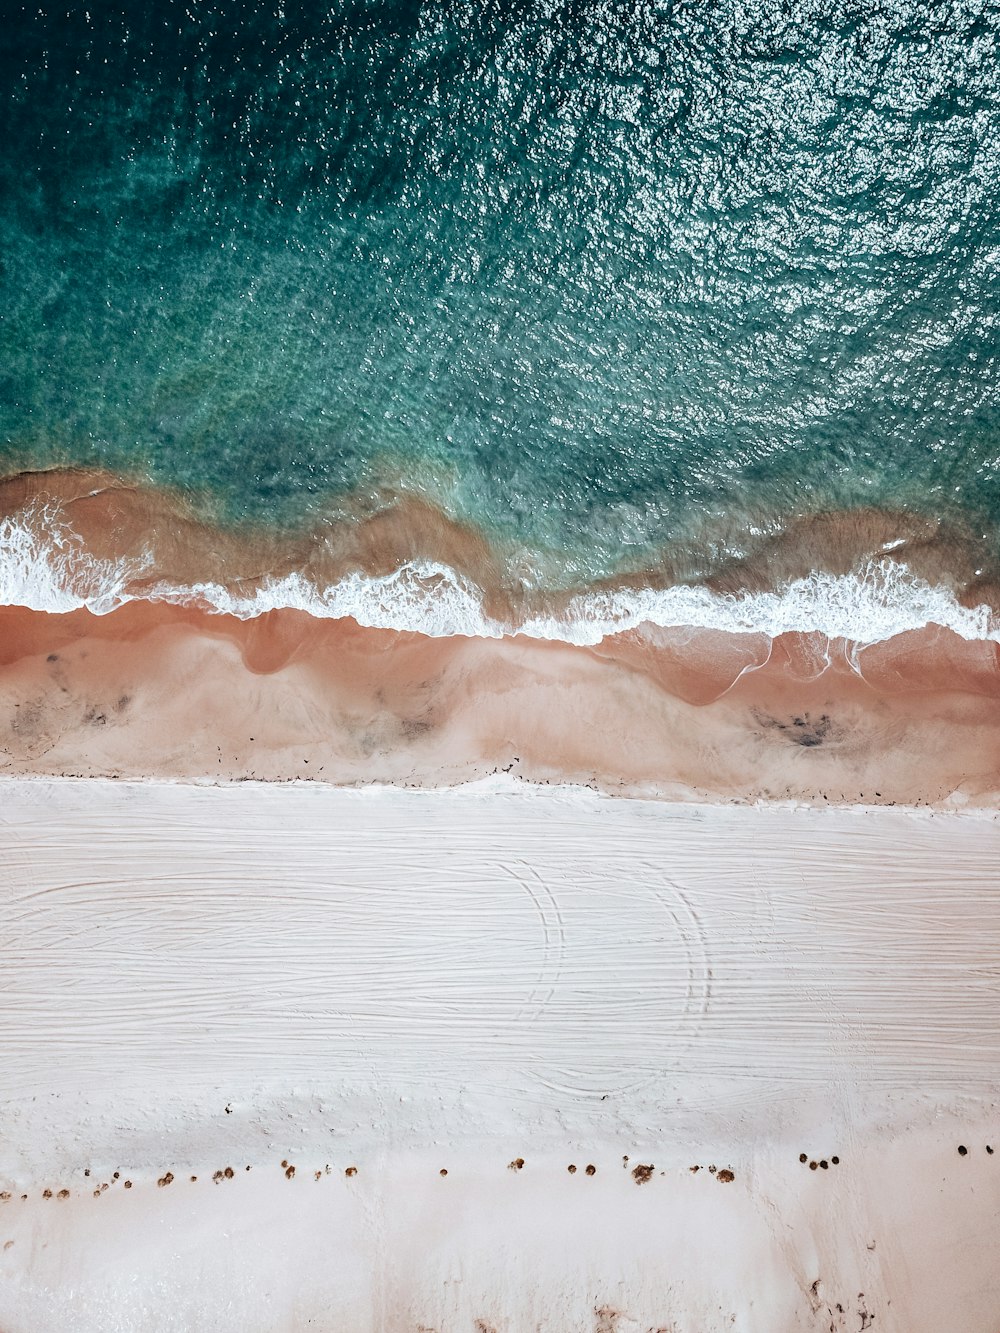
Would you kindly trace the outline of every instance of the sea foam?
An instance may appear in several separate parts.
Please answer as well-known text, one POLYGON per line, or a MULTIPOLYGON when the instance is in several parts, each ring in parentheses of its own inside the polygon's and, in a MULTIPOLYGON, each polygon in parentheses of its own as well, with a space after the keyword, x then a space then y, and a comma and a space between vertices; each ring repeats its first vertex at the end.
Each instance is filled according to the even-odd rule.
POLYGON ((988 606, 962 607, 949 587, 931 584, 889 558, 868 561, 849 574, 814 573, 772 590, 723 595, 701 586, 681 584, 662 589, 626 589, 576 594, 560 615, 535 616, 509 625, 487 614, 482 589, 446 564, 415 560, 382 577, 353 571, 327 587, 318 587, 298 572, 262 580, 252 592, 238 592, 214 581, 181 585, 152 581, 153 555, 113 561, 91 556, 57 513, 41 509, 25 516, 0 519, 0 603, 56 613, 83 609, 102 616, 136 599, 199 607, 248 620, 276 609, 294 609, 329 620, 350 617, 362 626, 442 637, 456 636, 498 638, 517 633, 538 639, 593 646, 606 637, 648 624, 662 628, 687 627, 776 636, 793 630, 871 644, 936 623, 969 640, 1000 640, 1000 620, 988 606))
POLYGON ((114 560, 101 559, 88 552, 55 506, 39 505, 19 515, 0 518, 0 605, 18 605, 36 610, 59 613, 85 608, 96 614, 106 614, 134 598, 128 591, 130 585, 147 571, 152 562, 152 556, 114 560))

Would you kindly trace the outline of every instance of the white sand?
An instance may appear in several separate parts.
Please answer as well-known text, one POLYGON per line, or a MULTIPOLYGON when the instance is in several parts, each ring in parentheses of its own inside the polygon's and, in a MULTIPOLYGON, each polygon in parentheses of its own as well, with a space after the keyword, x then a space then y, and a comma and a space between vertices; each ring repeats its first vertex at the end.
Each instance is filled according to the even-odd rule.
POLYGON ((305 786, 208 788, 65 780, 0 782, 0 1049, 3 1053, 0 1184, 0 1326, 7 1333, 160 1330, 502 1333, 684 1333, 873 1330, 903 1333, 996 1333, 1000 1298, 1000 892, 1000 827, 990 815, 660 805, 567 790, 345 791, 305 786), (636 1164, 655 1168, 642 1185, 631 1176, 636 1164))

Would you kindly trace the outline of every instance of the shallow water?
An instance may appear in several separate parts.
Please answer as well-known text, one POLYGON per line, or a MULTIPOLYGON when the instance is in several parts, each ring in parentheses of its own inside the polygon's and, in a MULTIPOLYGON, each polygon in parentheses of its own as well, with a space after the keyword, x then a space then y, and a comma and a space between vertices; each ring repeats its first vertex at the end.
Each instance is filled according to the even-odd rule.
POLYGON ((871 506, 969 521, 994 552, 999 504, 995 333, 1000 293, 1000 102, 995 81, 1000 15, 990 4, 727 3, 397 4, 228 6, 30 7, 6 20, 3 49, 0 350, 0 469, 98 465, 179 489, 214 519, 309 527, 385 495, 416 493, 519 553, 536 578, 578 583, 655 563, 665 545, 697 539, 741 555, 751 532, 780 530, 793 515, 871 506))

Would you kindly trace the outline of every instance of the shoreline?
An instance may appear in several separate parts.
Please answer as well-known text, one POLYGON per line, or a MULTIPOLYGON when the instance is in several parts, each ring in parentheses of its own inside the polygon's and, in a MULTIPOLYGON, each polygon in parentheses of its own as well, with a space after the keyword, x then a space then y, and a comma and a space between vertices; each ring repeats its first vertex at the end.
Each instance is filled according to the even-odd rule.
POLYGON ((869 644, 937 624, 968 640, 1000 640, 1000 564, 969 513, 959 522, 873 508, 744 520, 623 559, 621 567, 567 575, 583 554, 522 547, 456 519, 423 496, 382 491, 344 497, 309 530, 211 524, 183 496, 109 474, 64 470, 16 475, 0 482, 0 604, 59 614, 85 608, 101 616, 132 602, 158 603, 249 619, 297 610, 319 619, 354 619, 366 627, 439 636, 524 637, 589 646, 625 632, 699 630, 746 634, 819 633, 869 644))
POLYGON ((655 567, 559 592, 519 575, 514 555, 415 497, 353 497, 358 510, 309 533, 223 530, 203 522, 181 498, 104 474, 63 471, 19 476, 0 483, 0 773, 222 781, 306 777, 340 786, 381 782, 441 788, 509 771, 538 784, 570 782, 620 794, 678 799, 1000 806, 1000 649, 989 563, 968 536, 916 516, 867 511, 791 520, 786 531, 755 536, 741 557, 680 547, 655 567), (286 597, 303 605, 262 607, 286 597))

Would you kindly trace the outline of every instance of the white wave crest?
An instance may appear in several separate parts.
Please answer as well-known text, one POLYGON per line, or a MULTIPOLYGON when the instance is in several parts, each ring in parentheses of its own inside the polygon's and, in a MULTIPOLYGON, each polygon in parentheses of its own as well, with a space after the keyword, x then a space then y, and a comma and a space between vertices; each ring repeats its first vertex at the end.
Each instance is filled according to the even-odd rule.
POLYGON ((238 594, 217 583, 199 583, 183 589, 157 584, 145 594, 149 599, 176 602, 199 601, 216 611, 247 620, 276 609, 297 609, 322 618, 336 619, 351 617, 364 626, 422 633, 431 637, 501 637, 511 630, 485 615, 480 589, 448 567, 431 562, 409 562, 387 576, 371 576, 356 572, 321 590, 298 573, 264 581, 252 594, 238 594))
POLYGON ((299 573, 265 580, 245 595, 215 582, 178 586, 160 583, 134 590, 135 579, 150 572, 151 556, 116 562, 91 557, 57 514, 38 509, 29 515, 0 520, 0 603, 55 613, 85 608, 100 616, 134 599, 197 605, 247 620, 276 609, 297 609, 322 618, 351 617, 363 626, 415 632, 434 637, 460 636, 498 638, 517 633, 540 639, 594 646, 607 636, 648 625, 664 629, 690 627, 775 636, 789 631, 811 632, 871 644, 931 624, 942 625, 968 640, 1000 640, 1000 622, 988 606, 962 607, 948 587, 932 585, 892 560, 872 561, 850 575, 815 574, 789 582, 776 591, 722 595, 699 586, 677 585, 663 590, 636 589, 580 594, 570 600, 563 615, 534 617, 512 626, 487 615, 481 589, 450 567, 432 562, 409 562, 385 577, 354 572, 332 585, 319 589, 299 573))
POLYGON ((59 511, 51 506, 38 506, 20 516, 0 518, 0 605, 18 605, 51 612, 66 612, 86 607, 96 614, 104 614, 132 599, 127 591, 129 584, 149 568, 151 556, 115 561, 101 560, 86 551, 77 535, 65 524, 59 511))
POLYGON ((778 590, 735 595, 715 593, 701 586, 679 585, 660 590, 634 590, 582 595, 569 602, 566 624, 553 619, 528 622, 521 631, 542 638, 569 638, 572 642, 594 644, 605 636, 647 624, 663 628, 691 627, 776 636, 790 631, 813 632, 863 643, 875 643, 930 624, 941 625, 970 640, 999 638, 1000 626, 989 606, 961 607, 950 588, 925 582, 899 563, 885 560, 869 562, 853 574, 839 575, 816 573, 787 583, 778 590))

